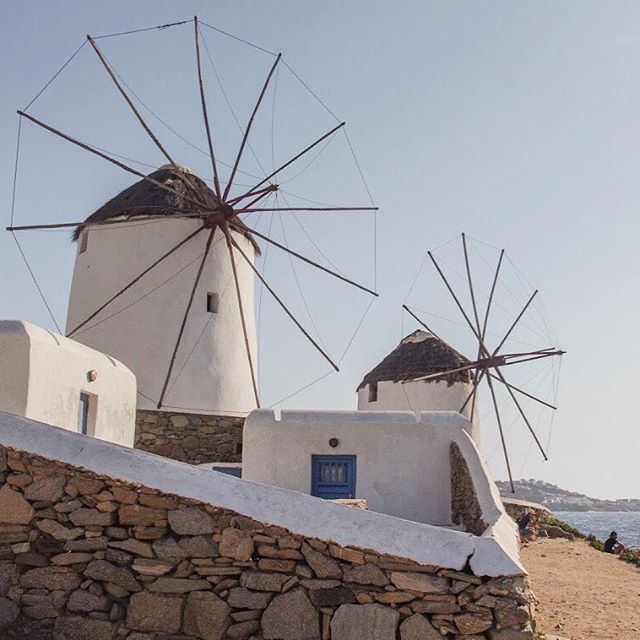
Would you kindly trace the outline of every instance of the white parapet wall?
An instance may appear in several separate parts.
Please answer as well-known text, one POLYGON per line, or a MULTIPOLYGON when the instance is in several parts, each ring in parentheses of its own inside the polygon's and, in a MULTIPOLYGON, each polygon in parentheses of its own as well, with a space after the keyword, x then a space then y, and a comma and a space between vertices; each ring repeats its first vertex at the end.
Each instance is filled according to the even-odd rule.
POLYGON ((40 421, 75 432, 84 424, 88 435, 122 445, 133 446, 135 432, 136 380, 131 371, 120 362, 77 342, 27 322, 6 320, 0 322, 0 410, 40 421), (81 403, 86 403, 86 412, 83 417, 81 403))
MULTIPOLYGON (((296 534, 412 560, 421 564, 460 570, 468 566, 477 576, 515 576, 527 574, 518 559, 514 525, 510 528, 502 519, 503 512, 492 496, 489 484, 481 489, 482 514, 488 517, 495 508, 490 528, 481 536, 406 520, 383 514, 355 509, 292 491, 256 483, 160 457, 149 453, 116 445, 0 411, 0 446, 85 469, 99 475, 151 488, 163 493, 172 494, 236 512, 262 522, 282 527, 296 534)), ((460 449, 465 457, 472 457, 473 443, 465 433, 460 439, 460 449)))
MULTIPOLYGON (((243 451, 243 478, 305 493, 312 493, 312 456, 354 455, 356 459, 355 495, 348 497, 365 499, 370 510, 419 522, 442 526, 452 526, 449 446, 453 442, 467 444, 466 432, 470 422, 457 412, 424 412, 417 417, 415 413, 394 411, 283 411, 278 419, 272 410, 255 410, 245 421, 243 451)), ((479 460, 478 450, 472 446, 469 455, 479 460)))

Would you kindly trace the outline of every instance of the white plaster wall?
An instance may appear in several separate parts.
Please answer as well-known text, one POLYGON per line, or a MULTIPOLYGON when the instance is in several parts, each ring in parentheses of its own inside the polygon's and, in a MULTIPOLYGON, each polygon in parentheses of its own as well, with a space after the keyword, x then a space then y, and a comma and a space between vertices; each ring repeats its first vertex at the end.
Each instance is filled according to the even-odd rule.
MULTIPOLYGON (((389 381, 378 382, 377 401, 369 402, 369 384, 358 390, 358 410, 369 411, 412 411, 416 413, 436 411, 453 411, 458 412, 466 400, 473 387, 471 383, 457 382, 450 385, 445 380, 431 381, 411 381, 406 383, 389 381)), ((466 425, 473 438, 479 443, 478 422, 478 401, 474 408, 474 420, 466 425)), ((463 414, 466 418, 470 419, 472 402, 468 402, 463 414)))
POLYGON ((133 446, 135 431, 136 382, 133 374, 122 364, 112 358, 69 339, 26 322, 18 321, 0 321, 0 410, 27 417, 76 432, 78 425, 80 392, 91 396, 89 418, 90 435, 118 444, 133 446), (93 370, 98 374, 94 382, 90 382, 86 375, 93 370))
POLYGON ((370 510, 418 522, 451 526, 451 503, 449 445, 468 426, 468 421, 457 412, 425 412, 419 417, 407 412, 283 411, 279 420, 271 410, 256 410, 247 417, 244 427, 243 444, 243 478, 309 494, 311 490, 311 455, 357 455, 356 498, 366 499, 370 510), (329 444, 330 438, 337 438, 340 444, 333 449, 329 444))
MULTIPOLYGON (((222 234, 217 230, 191 309, 162 408, 169 411, 239 415, 244 415, 256 407, 228 251, 222 234), (219 294, 219 309, 217 314, 206 312, 207 292, 219 294)), ((138 381, 138 409, 156 409, 181 324, 210 230, 204 229, 151 271, 72 337, 81 342, 121 360, 135 373, 138 381)), ((89 226, 86 252, 81 253, 79 241, 67 319, 67 334, 150 265, 200 226, 199 220, 171 219, 146 223, 141 219, 122 224, 89 226)), ((235 256, 254 364, 257 372, 253 290, 253 273, 237 251, 235 256)), ((234 233, 235 239, 249 258, 254 259, 254 248, 244 236, 234 233)))
MULTIPOLYGON (((285 528, 297 534, 333 541, 340 545, 371 549, 381 553, 411 559, 419 563, 460 570, 468 563, 476 575, 494 576, 527 574, 519 560, 515 535, 503 528, 480 537, 462 532, 409 521, 369 511, 364 511, 275 487, 262 485, 164 458, 142 451, 125 448, 5 413, 0 411, 0 445, 41 456, 126 482, 130 482, 234 511, 262 522, 285 528)), ((478 455, 473 442, 456 426, 451 430, 457 434, 464 455, 478 455)))

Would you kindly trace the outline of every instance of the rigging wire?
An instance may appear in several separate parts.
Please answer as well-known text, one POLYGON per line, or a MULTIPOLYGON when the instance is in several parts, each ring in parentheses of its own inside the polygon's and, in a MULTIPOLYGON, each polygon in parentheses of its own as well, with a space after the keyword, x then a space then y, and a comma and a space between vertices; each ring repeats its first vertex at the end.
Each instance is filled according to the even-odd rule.
POLYGON ((26 256, 14 231, 11 232, 11 233, 22 257, 33 282, 59 334, 62 334, 61 328, 56 320, 54 315, 39 284, 26 256))
POLYGON ((337 115, 323 102, 317 94, 296 72, 288 63, 283 57, 282 62, 302 85, 337 122, 341 122, 337 115))
POLYGON ((163 30, 172 27, 194 22, 192 18, 187 20, 180 21, 159 25, 114 33, 95 36, 91 36, 94 40, 134 34, 156 30, 163 30))
MULTIPOLYGON (((526 291, 526 288, 535 289, 535 288, 526 277, 523 272, 519 269, 506 250, 505 255, 508 261, 515 272, 524 288, 526 291)), ((467 234, 467 238, 497 251, 501 251, 501 248, 480 239, 467 234)), ((560 344, 550 323, 547 329, 552 342, 560 344)), ((541 316, 545 315, 543 306, 538 309, 541 316)), ((476 253, 486 262, 486 260, 479 251, 475 249, 476 253)), ((517 297, 509 290, 508 290, 512 297, 517 300, 517 297)), ((540 301, 535 301, 533 302, 537 303, 540 301)), ((548 324, 545 321, 545 326, 548 324)))
MULTIPOLYGON (((545 374, 538 383, 532 393, 535 394, 539 391, 540 387, 548 380, 550 365, 546 364, 536 373, 527 380, 524 385, 531 383, 534 379, 544 373, 545 374)), ((505 431, 505 436, 509 434, 515 427, 519 423, 521 418, 518 413, 513 419, 509 426, 505 431)), ((487 460, 491 460, 501 448, 499 444, 487 457, 487 460)), ((523 404, 523 410, 529 407, 532 401, 531 399, 526 399, 523 404)), ((509 396, 505 396, 499 406, 504 404, 508 400, 509 396)), ((489 411, 485 416, 489 414, 489 411)))
MULTIPOLYGON (((223 84, 220 76, 214 63, 204 36, 201 34, 206 54, 218 83, 221 91, 236 124, 242 135, 244 132, 242 125, 241 125, 223 84)), ((260 179, 267 174, 251 144, 247 140, 247 145, 251 152, 255 160, 263 174, 263 176, 256 176, 243 171, 244 174, 260 179)), ((226 166, 232 167, 232 165, 225 165, 226 166)), ((235 171, 239 171, 237 167, 235 171)))
POLYGON ((270 409, 281 404, 299 394, 332 374, 338 373, 333 369, 319 376, 319 377, 300 388, 294 392, 276 402, 265 408, 270 409))
POLYGON ((10 217, 10 226, 14 227, 14 220, 16 197, 17 181, 19 161, 19 157, 21 142, 22 116, 18 115, 18 120, 17 137, 15 157, 14 162, 14 166, 12 190, 10 217))
POLYGON ((282 184, 286 184, 290 183, 295 180, 307 171, 307 170, 318 158, 324 151, 337 134, 336 132, 328 138, 313 157, 312 157, 304 167, 291 177, 279 183, 279 187, 282 184))
MULTIPOLYGON (((526 320, 521 320, 521 325, 525 327, 543 341, 547 341, 547 338, 539 328, 534 328, 528 324, 526 320)), ((463 281, 467 281, 466 277, 464 276, 440 256, 439 257, 440 262, 445 266, 458 278, 463 281)), ((500 310, 511 319, 515 318, 512 311, 509 310, 503 305, 494 300, 493 305, 500 310)), ((482 294, 486 299, 488 296, 487 292, 479 288, 476 288, 476 292, 482 294)), ((516 302, 520 303, 514 295, 516 302)), ((529 318, 530 314, 526 316, 529 318)), ((511 336, 509 339, 512 340, 511 336)))
POLYGON ((223 30, 219 28, 213 26, 199 19, 199 23, 215 31, 235 40, 250 46, 258 50, 273 56, 274 58, 277 54, 258 45, 247 40, 241 38, 223 30))
MULTIPOLYGON (((201 147, 191 141, 173 127, 153 110, 148 105, 114 67, 110 64, 111 68, 120 81, 124 84, 129 91, 145 110, 163 126, 173 134, 188 145, 203 155, 209 158, 209 153, 201 147)), ((252 178, 259 179, 262 177, 245 171, 238 169, 239 172, 252 178)), ((216 161, 226 167, 231 169, 232 165, 216 157, 216 161)), ((253 185, 238 185, 241 186, 251 187, 253 185)), ((221 180, 222 184, 227 184, 227 183, 221 180)), ((156 165, 147 165, 151 167, 156 165)), ((210 178, 207 182, 211 182, 210 178)))
POLYGON ((357 335, 375 300, 375 297, 372 296, 367 307, 358 324, 339 360, 338 363, 340 365, 347 354, 353 343, 357 335))
MULTIPOLYGON (((261 323, 262 305, 264 290, 264 284, 262 280, 260 280, 260 285, 258 301, 257 326, 258 357, 259 361, 262 358, 260 357, 262 344, 261 335, 262 335, 261 328, 261 323)), ((264 256, 262 263, 261 275, 263 279, 266 273, 268 254, 269 256, 270 243, 266 243, 266 246, 264 256)), ((271 234, 274 216, 270 216, 267 236, 271 238, 271 234)), ((266 202, 270 201, 272 194, 270 194, 266 202)))
MULTIPOLYGON (((60 327, 45 296, 43 291, 39 284, 34 272, 24 251, 14 231, 11 231, 15 243, 41 299, 54 325, 59 333, 62 334, 60 327)), ((13 177, 11 205, 10 216, 11 226, 13 226, 15 211, 15 207, 18 177, 18 173, 21 144, 21 133, 22 117, 19 115, 15 157, 13 177)))
POLYGON ((157 400, 154 400, 148 396, 143 393, 138 389, 137 392, 137 394, 141 396, 147 400, 151 402, 155 405, 157 405, 157 400))
POLYGON ((270 139, 272 167, 270 171, 275 172, 276 168, 275 159, 274 145, 275 133, 275 112, 278 81, 280 70, 280 66, 278 66, 276 70, 273 87, 272 96, 271 121, 271 134, 270 139))
MULTIPOLYGON (((541 339, 555 342, 551 335, 540 322, 538 317, 531 313, 528 313, 522 325, 528 328, 532 333, 536 333, 541 339), (529 326, 529 321, 535 326, 536 330, 529 326)), ((511 289, 505 282, 503 277, 501 281, 501 285, 509 294, 515 303, 521 305, 522 301, 511 289)), ((479 250, 474 245, 475 239, 472 239, 470 246, 475 253, 486 265, 493 272, 493 268, 479 250)), ((517 268, 507 252, 505 250, 505 256, 507 260, 516 273, 516 277, 518 273, 517 268)), ((529 283, 528 287, 523 285, 523 292, 528 296, 535 287, 529 283)), ((497 304, 497 307, 506 312, 506 309, 497 304)), ((480 292, 484 295, 487 293, 480 292)))
POLYGON ((87 43, 87 40, 83 40, 81 44, 67 60, 49 80, 26 106, 23 110, 25 113, 57 78, 71 62, 87 43))
MULTIPOLYGON (((316 336, 325 350, 325 351, 329 351, 329 350, 320 333, 311 313, 310 309, 305 296, 294 264, 292 255, 288 253, 288 258, 300 296, 310 321, 315 331, 316 336)), ((284 225, 282 221, 282 214, 278 213, 279 221, 285 245, 288 249, 289 246, 284 225)), ((276 192, 276 202, 278 202, 278 197, 276 192)))
MULTIPOLYGON (((214 314, 210 314, 192 348, 183 363, 179 371, 174 377, 173 382, 167 390, 166 395, 168 397, 178 382, 180 377, 188 363, 199 343, 213 319, 214 314)), ((232 279, 232 275, 227 281, 218 299, 222 301, 232 279)))
MULTIPOLYGON (((345 128, 343 128, 343 132, 359 174, 372 206, 376 206, 372 195, 352 144, 347 132, 345 128)), ((377 237, 378 215, 378 210, 376 209, 373 216, 373 242, 374 282, 373 290, 377 290, 377 237)))

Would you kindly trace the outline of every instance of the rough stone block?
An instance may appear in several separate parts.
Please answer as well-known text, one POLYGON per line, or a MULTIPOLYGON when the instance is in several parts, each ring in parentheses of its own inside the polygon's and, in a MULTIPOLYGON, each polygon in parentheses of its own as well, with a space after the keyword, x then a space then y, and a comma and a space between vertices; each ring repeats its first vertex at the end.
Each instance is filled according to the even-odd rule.
POLYGON ((284 594, 275 596, 263 614, 261 621, 261 627, 265 640, 320 640, 320 624, 318 612, 302 590, 296 589, 284 594))
POLYGON ((344 578, 345 582, 367 585, 382 586, 389 584, 389 580, 384 572, 375 565, 367 563, 368 564, 358 565, 350 568, 345 571, 344 578))
POLYGON ((231 607, 239 609, 250 609, 254 610, 266 608, 270 601, 272 596, 270 592, 253 592, 243 587, 231 588, 227 601, 231 607))
POLYGON ((65 616, 57 619, 55 626, 56 631, 68 640, 110 640, 114 637, 115 629, 111 622, 83 617, 84 616, 65 616))
POLYGON ((178 535, 191 535, 212 534, 215 528, 213 518, 208 514, 202 510, 196 507, 188 507, 168 512, 168 519, 170 528, 178 535))
POLYGON ((342 570, 339 564, 333 559, 314 549, 309 544, 302 544, 302 553, 307 562, 318 578, 333 578, 342 579, 342 570))
POLYGON ((250 533, 236 528, 230 527, 223 530, 221 536, 218 546, 218 550, 220 555, 242 562, 250 560, 253 553, 254 547, 253 539, 250 533))
POLYGON ((67 479, 65 476, 42 476, 34 478, 33 482, 25 489, 25 498, 32 502, 56 502, 64 496, 67 479))
POLYGON ((79 587, 82 579, 72 569, 65 567, 44 567, 32 569, 24 573, 20 579, 20 586, 27 589, 57 589, 67 591, 75 589, 79 587))
POLYGON ((221 640, 230 621, 230 607, 221 598, 210 592, 191 592, 187 598, 184 614, 184 629, 185 633, 193 635, 203 640, 221 640))
POLYGON ((433 575, 424 573, 410 572, 393 572, 390 577, 391 581, 398 589, 415 591, 423 593, 448 593, 449 581, 448 579, 433 575))
POLYGON ((333 616, 330 625, 332 640, 380 640, 395 640, 397 627, 400 615, 397 610, 378 604, 366 604, 362 605, 344 604, 339 607, 333 616))
POLYGON ((4 484, 0 490, 0 522, 10 524, 16 524, 25 525, 29 524, 35 513, 35 511, 31 505, 20 492, 12 490, 8 484, 4 484))
POLYGON ((400 626, 400 640, 442 640, 442 636, 423 615, 416 613, 405 619, 400 626))
POLYGON ((178 597, 154 594, 146 592, 132 594, 127 610, 126 625, 128 629, 140 631, 160 631, 166 633, 176 633, 181 630, 182 616, 182 598, 178 597))

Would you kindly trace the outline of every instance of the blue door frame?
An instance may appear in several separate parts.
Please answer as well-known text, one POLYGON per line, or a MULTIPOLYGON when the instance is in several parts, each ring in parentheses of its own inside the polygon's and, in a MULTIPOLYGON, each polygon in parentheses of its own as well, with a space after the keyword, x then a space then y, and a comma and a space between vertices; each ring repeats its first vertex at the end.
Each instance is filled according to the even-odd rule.
POLYGON ((356 482, 356 455, 312 455, 312 462, 311 495, 325 499, 346 499, 355 498, 356 482))

